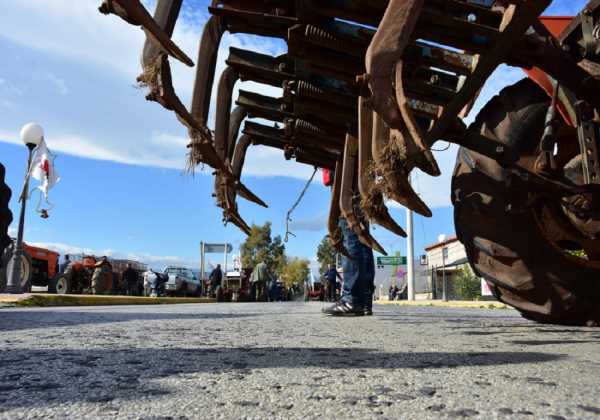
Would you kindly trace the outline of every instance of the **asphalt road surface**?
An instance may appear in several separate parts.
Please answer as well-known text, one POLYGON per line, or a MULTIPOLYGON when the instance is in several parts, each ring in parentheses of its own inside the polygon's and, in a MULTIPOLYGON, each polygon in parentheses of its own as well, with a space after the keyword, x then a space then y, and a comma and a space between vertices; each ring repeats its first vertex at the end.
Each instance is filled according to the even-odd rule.
POLYGON ((520 418, 527 419, 600 418, 600 329, 547 326, 524 321, 512 310, 455 309, 376 306, 374 317, 330 318, 320 315, 321 302, 268 304, 218 304, 76 308, 0 309, 0 418, 125 418, 129 419, 262 418, 368 419, 373 418, 520 418))

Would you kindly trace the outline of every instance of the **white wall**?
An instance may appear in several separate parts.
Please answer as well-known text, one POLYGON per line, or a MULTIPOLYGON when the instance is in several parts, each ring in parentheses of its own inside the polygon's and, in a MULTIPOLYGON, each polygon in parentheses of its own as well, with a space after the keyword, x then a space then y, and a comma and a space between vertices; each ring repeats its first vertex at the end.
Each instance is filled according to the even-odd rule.
MULTIPOLYGON (((457 240, 445 246, 448 250, 448 255, 445 261, 446 265, 450 264, 456 261, 466 258, 466 251, 463 245, 457 240)), ((440 246, 428 251, 427 252, 428 262, 428 266, 430 269, 434 267, 440 267, 443 265, 442 252, 442 247, 440 246)))

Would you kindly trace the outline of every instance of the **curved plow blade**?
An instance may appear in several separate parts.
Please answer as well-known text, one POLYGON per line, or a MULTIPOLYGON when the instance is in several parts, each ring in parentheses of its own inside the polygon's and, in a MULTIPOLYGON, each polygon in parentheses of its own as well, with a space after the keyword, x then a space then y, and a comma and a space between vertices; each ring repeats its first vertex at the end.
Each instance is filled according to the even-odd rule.
POLYGON ((394 127, 401 118, 400 112, 393 96, 393 67, 400 60, 405 49, 411 41, 412 36, 425 0, 391 0, 389 3, 367 50, 366 61, 367 80, 371 93, 369 103, 373 110, 380 114, 389 126, 394 127))
POLYGON ((356 192, 353 187, 356 183, 357 173, 358 167, 357 163, 358 147, 358 141, 353 135, 348 133, 346 137, 346 143, 344 151, 344 156, 342 174, 342 182, 340 200, 341 213, 348 223, 349 227, 356 233, 361 243, 372 248, 382 254, 387 255, 386 251, 383 248, 370 234, 368 226, 362 220, 362 215, 358 214, 354 199, 356 192))
POLYGON ((340 202, 342 179, 341 175, 342 167, 342 162, 338 160, 335 165, 334 180, 330 208, 328 218, 328 225, 329 239, 332 246, 340 253, 348 258, 353 259, 343 244, 343 236, 340 228, 338 224, 340 217, 340 202))
MULTIPOLYGON (((378 173, 376 182, 380 182, 384 192, 384 195, 412 210, 426 217, 431 217, 431 211, 415 192, 410 184, 408 177, 408 173, 403 165, 402 151, 398 150, 396 141, 392 137, 390 129, 386 127, 384 121, 375 111, 373 114, 373 131, 372 152, 376 165, 378 173)), ((393 130, 394 136, 402 135, 398 130, 393 130)))
POLYGON ((383 227, 400 236, 407 237, 406 233, 393 219, 384 203, 382 190, 375 183, 375 171, 371 145, 373 131, 372 110, 367 107, 364 99, 359 97, 358 105, 359 109, 358 175, 358 187, 361 197, 361 207, 369 219, 383 227))
POLYGON ((162 47, 166 53, 172 56, 188 66, 192 67, 194 64, 192 60, 173 42, 168 34, 157 23, 139 0, 104 0, 98 10, 104 14, 114 14, 120 17, 127 22, 136 26, 141 26, 144 30, 147 36, 151 38, 154 42, 162 47))
POLYGON ((232 175, 229 168, 214 148, 211 132, 207 127, 197 121, 188 111, 174 91, 170 67, 167 56, 163 55, 158 57, 153 67, 146 68, 144 73, 138 78, 139 82, 151 88, 146 99, 158 102, 165 108, 174 112, 180 122, 187 127, 192 141, 188 146, 190 150, 190 167, 201 163, 205 163, 222 173, 232 184, 233 188, 239 191, 241 196, 262 206, 267 207, 265 203, 253 193, 242 183, 232 175))
POLYGON ((414 117, 413 111, 409 108, 408 101, 404 88, 403 77, 403 62, 399 61, 396 66, 396 98, 399 105, 403 120, 397 128, 403 134, 396 139, 400 142, 400 147, 406 151, 406 162, 407 172, 410 172, 415 166, 431 176, 439 176, 441 172, 437 163, 429 147, 430 145, 426 144, 422 130, 414 117))
MULTIPOLYGON (((250 234, 250 228, 238 212, 236 200, 236 191, 234 188, 230 188, 229 184, 225 184, 224 194, 225 192, 225 203, 224 216, 226 220, 229 220, 241 229, 245 234, 250 234)), ((251 140, 249 136, 243 135, 235 146, 233 154, 231 169, 233 175, 236 179, 240 179, 245 157, 247 150, 251 143, 251 140)))
POLYGON ((268 205, 251 191, 242 183, 238 180, 233 180, 233 188, 235 188, 239 195, 247 200, 266 208, 268 208, 268 205))
MULTIPOLYGON (((216 109, 215 134, 214 136, 215 148, 223 160, 230 157, 230 144, 229 127, 230 129, 232 97, 235 84, 239 79, 239 75, 236 69, 228 65, 221 74, 218 86, 216 109)), ((239 126, 235 134, 237 136, 239 130, 239 126)))
POLYGON ((209 18, 204 27, 200 43, 198 55, 198 64, 196 70, 192 99, 191 113, 195 119, 204 123, 207 122, 209 112, 219 46, 223 35, 226 30, 224 21, 221 17, 213 15, 209 18))

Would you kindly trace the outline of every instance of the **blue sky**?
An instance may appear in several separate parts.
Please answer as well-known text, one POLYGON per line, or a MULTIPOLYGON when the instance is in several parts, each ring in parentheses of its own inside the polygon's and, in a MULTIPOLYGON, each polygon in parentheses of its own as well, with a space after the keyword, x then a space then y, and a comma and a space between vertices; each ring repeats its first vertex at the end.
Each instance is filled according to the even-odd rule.
MULTIPOLYGON (((0 2, 0 53, 4 59, 0 74, 0 161, 7 167, 7 181, 14 191, 19 188, 24 170, 26 151, 19 143, 18 132, 23 124, 34 120, 45 127, 47 144, 58 156, 56 164, 62 180, 50 194, 55 207, 47 221, 36 216, 34 209, 37 198, 29 205, 25 241, 46 245, 62 252, 85 251, 138 258, 158 267, 167 263, 198 266, 198 241, 231 242, 237 247, 245 237, 233 226, 224 227, 212 196, 212 177, 199 171, 194 178, 184 174, 186 132, 173 116, 156 104, 144 101, 144 91, 135 87, 135 78, 140 73, 139 56, 144 39, 142 32, 112 16, 102 16, 97 12, 98 0, 21 0, 0 2)), ((285 161, 279 151, 257 147, 251 149, 244 172, 244 182, 271 206, 263 209, 239 199, 240 212, 248 222, 272 221, 274 234, 285 234, 285 215, 312 172, 312 168, 285 161)), ((432 219, 415 218, 415 246, 418 254, 441 233, 454 233, 449 185, 456 149, 436 154, 443 172, 436 180, 419 173, 413 178, 417 190, 434 211, 432 219)), ((288 254, 312 259, 323 236, 330 192, 315 182, 294 215, 296 237, 287 244, 288 254)), ((174 36, 177 43, 194 59, 206 13, 207 1, 187 1, 174 36)), ((285 52, 285 46, 279 41, 259 37, 226 35, 222 44, 218 70, 223 68, 224 52, 232 45, 273 54, 285 52)), ((477 109, 502 87, 523 77, 520 70, 503 67, 497 71, 482 93, 477 109)), ((185 103, 189 103, 194 71, 172 61, 175 86, 185 103)), ((375 229, 374 234, 389 252, 405 252, 405 241, 381 229, 375 229)), ((573 14, 586 4, 584 0, 555 1, 549 12, 553 14, 573 14)), ((277 96, 277 89, 246 83, 243 88, 277 96)), ((405 225, 405 210, 392 207, 392 216, 405 225)), ((16 202, 13 198, 11 207, 16 215, 16 202)))

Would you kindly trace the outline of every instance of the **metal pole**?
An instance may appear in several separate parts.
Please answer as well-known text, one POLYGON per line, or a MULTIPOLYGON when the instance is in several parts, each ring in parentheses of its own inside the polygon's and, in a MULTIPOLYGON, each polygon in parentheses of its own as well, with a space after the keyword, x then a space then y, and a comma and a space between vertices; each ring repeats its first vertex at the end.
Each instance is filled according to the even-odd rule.
POLYGON ((24 254, 23 245, 24 224, 25 220, 26 204, 28 193, 30 173, 29 175, 31 164, 33 151, 36 146, 33 144, 27 144, 28 152, 28 160, 26 173, 22 192, 20 198, 21 205, 18 229, 17 239, 11 259, 8 264, 9 272, 5 293, 10 293, 17 294, 21 293, 22 258, 24 254))
POLYGON ((437 266, 433 266, 430 274, 432 286, 432 297, 433 299, 437 299, 437 266))
POLYGON ((442 264, 443 262, 442 270, 443 290, 443 301, 447 301, 447 288, 445 270, 445 252, 443 247, 442 250, 442 264))
MULTIPOLYGON (((415 300, 415 283, 414 260, 414 245, 413 222, 413 211, 407 208, 407 298, 410 302, 415 300)), ((410 176, 409 181, 410 183, 410 176)))
POLYGON ((223 272, 226 273, 227 273, 227 258, 228 260, 227 251, 227 243, 225 243, 224 246, 224 265, 223 272))
POLYGON ((204 243, 202 240, 200 244, 201 256, 201 261, 200 266, 201 274, 200 272, 201 283, 201 287, 203 295, 207 294, 206 293, 205 286, 205 281, 204 277, 205 273, 205 252, 204 243))

